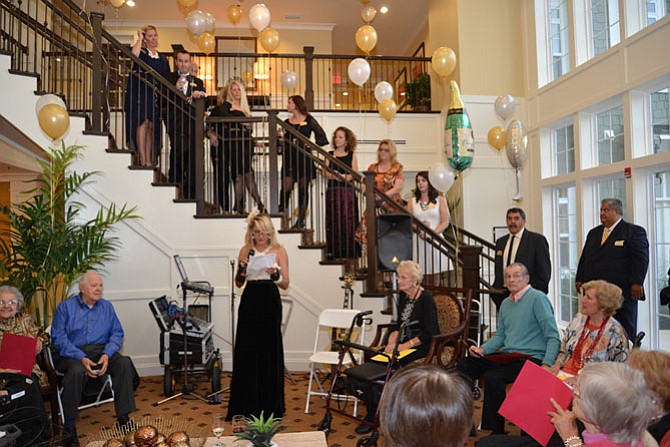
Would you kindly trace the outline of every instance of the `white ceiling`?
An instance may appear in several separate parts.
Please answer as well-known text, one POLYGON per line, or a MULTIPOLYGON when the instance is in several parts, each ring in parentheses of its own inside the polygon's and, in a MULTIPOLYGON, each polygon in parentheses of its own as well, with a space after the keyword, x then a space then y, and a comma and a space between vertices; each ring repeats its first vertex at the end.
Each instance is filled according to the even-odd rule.
MULTIPOLYGON (((301 28, 317 25, 333 27, 333 54, 361 54, 356 46, 354 35, 357 29, 364 23, 361 17, 361 11, 365 5, 358 0, 264 0, 272 15, 271 26, 281 32, 282 27, 301 28)), ((416 48, 409 48, 426 22, 428 13, 428 0, 372 0, 367 4, 378 9, 385 5, 390 9, 387 14, 378 13, 372 24, 378 33, 378 43, 372 54, 392 56, 410 56, 416 48)), ((110 6, 106 6, 103 10, 108 20, 147 23, 171 21, 177 22, 185 19, 186 13, 196 9, 211 13, 216 17, 218 30, 234 27, 226 19, 226 10, 232 4, 239 3, 243 11, 243 21, 236 26, 250 28, 247 16, 250 7, 261 2, 252 0, 200 0, 191 8, 185 9, 175 0, 135 0, 136 7, 123 6, 117 12, 110 6)), ((80 0, 80 4, 87 4, 86 9, 100 11, 100 6, 96 5, 96 0, 80 0)))

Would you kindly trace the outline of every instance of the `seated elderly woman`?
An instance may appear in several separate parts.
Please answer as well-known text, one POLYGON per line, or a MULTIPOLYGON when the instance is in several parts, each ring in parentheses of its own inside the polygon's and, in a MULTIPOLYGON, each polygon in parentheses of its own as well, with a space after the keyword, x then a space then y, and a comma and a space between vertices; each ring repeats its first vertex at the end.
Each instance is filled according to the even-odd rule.
POLYGON ((379 411, 380 427, 385 447, 460 447, 464 445, 473 422, 473 406, 471 388, 461 377, 436 365, 426 364, 417 366, 410 366, 396 373, 386 386, 380 402, 379 411))
POLYGON ((663 408, 663 415, 649 426, 647 430, 661 447, 670 447, 670 354, 659 351, 645 351, 636 349, 630 354, 629 366, 642 372, 648 387, 659 395, 661 404, 663 408))
POLYGON ((590 362, 612 361, 623 362, 627 361, 629 349, 625 331, 619 322, 611 316, 622 306, 622 290, 615 285, 603 280, 593 280, 582 285, 583 294, 580 298, 580 311, 569 324, 565 331, 559 355, 551 370, 556 374, 566 377, 566 382, 573 383, 577 374, 584 365, 590 362))
POLYGON ((662 413, 658 401, 658 395, 647 387, 643 374, 624 363, 608 362, 587 364, 581 371, 573 388, 572 410, 563 409, 555 400, 550 400, 556 410, 547 413, 566 447, 579 447, 583 445, 598 447, 642 447, 641 441, 650 423, 662 413), (585 428, 580 438, 576 422, 577 418, 584 424, 585 428))
MULTIPOLYGON (((32 384, 26 391, 26 395, 9 403, 5 406, 0 407, 0 424, 12 423, 12 421, 22 421, 18 425, 24 434, 19 438, 19 445, 35 445, 41 440, 49 439, 49 432, 48 417, 44 409, 44 404, 41 396, 40 379, 46 384, 46 376, 36 364, 33 369, 32 378, 32 384)), ((4 334, 9 333, 37 338, 35 353, 37 355, 47 343, 48 337, 36 324, 30 315, 21 313, 24 299, 19 290, 12 286, 0 286, 0 346, 4 334)), ((19 371, 0 370, 1 373, 16 373, 19 371)))

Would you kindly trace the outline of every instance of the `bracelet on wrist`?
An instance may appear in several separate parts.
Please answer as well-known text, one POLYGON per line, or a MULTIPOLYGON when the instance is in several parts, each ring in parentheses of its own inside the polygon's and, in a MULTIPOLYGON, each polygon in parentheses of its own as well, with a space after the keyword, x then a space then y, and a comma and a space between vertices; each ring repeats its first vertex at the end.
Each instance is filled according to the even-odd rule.
POLYGON ((565 447, 579 447, 583 445, 583 442, 580 436, 575 435, 565 438, 563 441, 565 447))

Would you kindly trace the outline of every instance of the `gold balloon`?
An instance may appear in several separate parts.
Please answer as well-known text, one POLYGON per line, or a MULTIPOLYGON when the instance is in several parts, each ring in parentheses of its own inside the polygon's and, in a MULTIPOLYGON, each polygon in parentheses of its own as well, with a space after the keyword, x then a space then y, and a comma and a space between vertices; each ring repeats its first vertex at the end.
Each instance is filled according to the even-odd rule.
POLYGON ((392 120, 396 114, 397 110, 397 105, 393 99, 388 98, 384 100, 379 103, 378 108, 380 114, 388 123, 392 120))
POLYGON ((215 37, 210 33, 206 32, 201 34, 197 37, 198 48, 207 55, 215 51, 215 37))
POLYGON ((361 12, 361 16, 364 22, 368 24, 372 22, 375 19, 377 11, 374 7, 370 6, 365 6, 361 12))
POLYGON ((503 149, 505 145, 506 141, 506 132, 499 126, 495 126, 490 129, 488 133, 488 141, 493 147, 499 151, 503 149))
POLYGON ((232 5, 227 8, 227 17, 229 21, 230 22, 234 25, 236 25, 241 21, 242 15, 242 11, 239 5, 232 5))
POLYGON ((251 84, 253 80, 253 74, 252 72, 247 70, 242 73, 242 78, 246 85, 247 84, 251 84))
POLYGON ((38 119, 39 125, 43 132, 54 140, 58 139, 64 135, 68 129, 70 124, 69 116, 66 110, 58 104, 47 104, 41 108, 38 114, 38 119))
POLYGON ((178 3, 182 6, 186 8, 188 8, 194 6, 197 2, 197 0, 178 0, 178 3))
POLYGON ((261 32, 260 37, 260 41, 263 48, 270 53, 276 49, 279 45, 279 34, 274 28, 268 27, 261 32))
POLYGON ((376 30, 372 25, 367 24, 362 26, 356 31, 355 36, 355 40, 357 45, 361 50, 367 54, 375 47, 378 39, 376 30))
POLYGON ((433 52, 432 59, 432 66, 435 71, 440 75, 446 77, 453 71, 456 65, 456 56, 453 50, 447 47, 440 47, 433 52))

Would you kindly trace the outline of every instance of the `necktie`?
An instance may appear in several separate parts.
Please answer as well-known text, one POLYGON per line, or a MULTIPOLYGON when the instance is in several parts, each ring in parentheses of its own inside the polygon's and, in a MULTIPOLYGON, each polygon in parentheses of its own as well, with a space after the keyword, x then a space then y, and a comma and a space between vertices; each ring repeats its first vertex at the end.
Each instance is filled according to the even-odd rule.
POLYGON ((608 236, 610 231, 608 228, 604 228, 604 229, 601 240, 601 244, 602 246, 605 242, 608 236))
POLYGON ((511 264, 512 260, 512 255, 514 242, 515 236, 513 235, 511 235, 510 242, 508 250, 508 253, 506 266, 508 266, 511 264))

